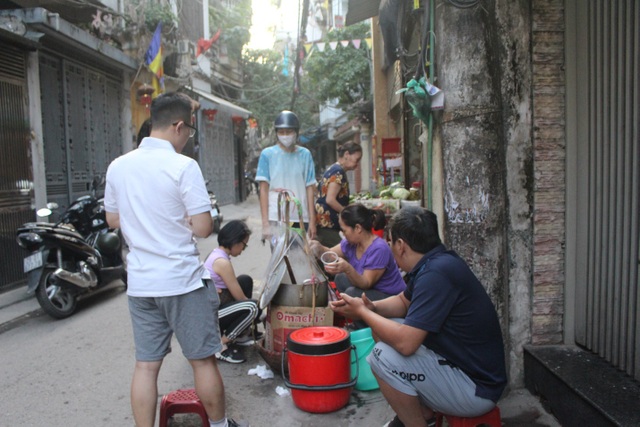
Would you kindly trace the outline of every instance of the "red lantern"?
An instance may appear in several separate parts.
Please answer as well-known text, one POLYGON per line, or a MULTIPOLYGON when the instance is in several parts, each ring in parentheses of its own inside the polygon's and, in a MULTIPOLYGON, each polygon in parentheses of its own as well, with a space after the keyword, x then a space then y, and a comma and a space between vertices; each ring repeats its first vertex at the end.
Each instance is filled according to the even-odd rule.
POLYGON ((142 84, 137 90, 136 95, 137 93, 137 99, 140 104, 144 106, 148 110, 152 101, 152 95, 155 90, 151 85, 146 84, 142 84))
POLYGON ((235 125, 239 125, 240 123, 244 121, 244 118, 240 116, 232 116, 232 120, 235 125))
POLYGON ((213 122, 218 111, 217 109, 203 109, 202 111, 203 113, 207 118, 210 122, 213 122))

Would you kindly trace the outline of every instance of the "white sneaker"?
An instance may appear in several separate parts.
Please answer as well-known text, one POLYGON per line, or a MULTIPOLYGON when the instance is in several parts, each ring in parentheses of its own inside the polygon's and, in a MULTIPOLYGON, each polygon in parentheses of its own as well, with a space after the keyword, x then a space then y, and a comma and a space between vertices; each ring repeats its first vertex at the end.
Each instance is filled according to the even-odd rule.
POLYGON ((233 364, 237 364, 244 363, 245 359, 240 356, 237 352, 229 348, 215 355, 218 360, 224 361, 233 364))
POLYGON ((251 334, 249 334, 243 335, 237 338, 234 342, 234 344, 241 346, 249 346, 253 345, 258 341, 263 338, 264 334, 261 332, 256 332, 255 340, 251 334))

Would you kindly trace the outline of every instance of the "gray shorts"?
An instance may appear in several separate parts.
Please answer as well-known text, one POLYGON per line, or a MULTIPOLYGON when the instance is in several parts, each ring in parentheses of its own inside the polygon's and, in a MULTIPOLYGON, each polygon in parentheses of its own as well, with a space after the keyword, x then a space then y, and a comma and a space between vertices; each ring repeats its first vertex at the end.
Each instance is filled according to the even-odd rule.
POLYGON ((435 411, 455 416, 470 417, 481 415, 491 410, 496 405, 493 401, 475 396, 476 387, 472 380, 463 372, 459 369, 443 363, 445 359, 423 345, 411 356, 403 356, 386 343, 378 342, 366 359, 372 370, 380 379, 399 392, 409 395, 419 397, 423 405, 435 411))
POLYGON ((171 350, 171 339, 174 332, 184 355, 188 360, 195 360, 207 358, 222 350, 219 331, 218 314, 219 301, 214 285, 208 285, 183 295, 164 297, 128 297, 130 314, 132 322, 137 361, 161 361, 171 350))

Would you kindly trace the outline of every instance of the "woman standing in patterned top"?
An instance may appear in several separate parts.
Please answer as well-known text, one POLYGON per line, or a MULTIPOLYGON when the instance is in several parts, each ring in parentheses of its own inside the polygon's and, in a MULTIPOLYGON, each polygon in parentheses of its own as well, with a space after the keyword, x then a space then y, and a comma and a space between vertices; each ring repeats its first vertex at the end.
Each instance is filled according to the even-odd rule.
POLYGON ((318 197, 315 204, 316 212, 317 239, 323 246, 332 247, 340 243, 341 239, 340 235, 339 214, 349 203, 349 184, 346 175, 346 171, 353 170, 357 167, 362 157, 362 146, 353 142, 347 142, 338 148, 338 161, 327 169, 324 173, 322 179, 318 185, 318 197))

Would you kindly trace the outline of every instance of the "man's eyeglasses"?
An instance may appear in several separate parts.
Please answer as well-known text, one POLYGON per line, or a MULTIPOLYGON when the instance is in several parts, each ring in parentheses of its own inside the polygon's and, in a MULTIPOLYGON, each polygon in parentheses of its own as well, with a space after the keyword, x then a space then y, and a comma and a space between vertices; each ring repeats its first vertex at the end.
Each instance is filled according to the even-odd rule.
POLYGON ((248 246, 248 244, 243 241, 239 242, 243 244, 243 250, 245 250, 248 246))
MULTIPOLYGON (((189 136, 190 138, 194 137, 197 133, 197 128, 183 121, 181 122, 190 130, 189 132, 189 136)), ((172 123, 173 126, 177 126, 180 122, 179 120, 178 122, 172 123)))

